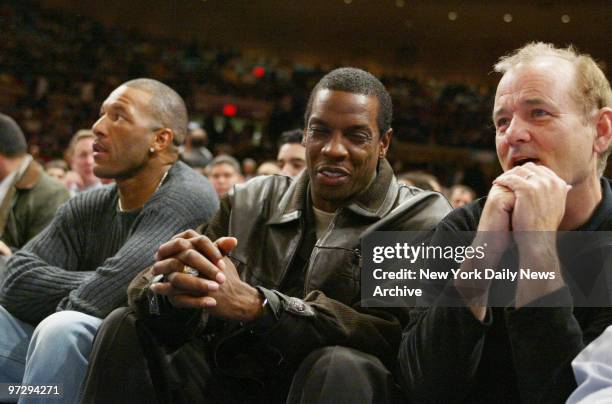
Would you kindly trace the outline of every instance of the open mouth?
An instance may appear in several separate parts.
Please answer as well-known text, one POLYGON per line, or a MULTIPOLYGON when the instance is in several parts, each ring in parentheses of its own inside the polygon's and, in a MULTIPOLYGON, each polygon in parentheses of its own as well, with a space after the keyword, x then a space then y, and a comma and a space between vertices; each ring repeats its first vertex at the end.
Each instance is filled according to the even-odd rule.
POLYGON ((97 157, 99 157, 104 154, 108 154, 107 150, 98 143, 94 143, 92 149, 93 149, 93 153, 94 159, 97 157))
POLYGON ((513 163, 513 167, 520 166, 521 166, 527 163, 531 162, 535 164, 537 164, 539 163, 539 159, 535 158, 519 158, 521 159, 514 160, 513 163))
POLYGON ((322 167, 317 170, 317 176, 319 180, 328 185, 337 185, 345 181, 349 178, 349 173, 346 169, 339 167, 322 167))

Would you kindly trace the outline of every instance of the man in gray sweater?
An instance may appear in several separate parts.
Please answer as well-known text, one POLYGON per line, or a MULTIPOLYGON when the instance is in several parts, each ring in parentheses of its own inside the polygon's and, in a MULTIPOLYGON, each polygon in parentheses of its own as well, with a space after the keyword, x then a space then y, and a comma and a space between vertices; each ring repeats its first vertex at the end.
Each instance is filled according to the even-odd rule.
MULTIPOLYGON (((127 303, 126 289, 133 276, 154 262, 154 253, 159 245, 178 232, 207 221, 219 206, 216 194, 207 180, 178 161, 178 146, 184 138, 187 127, 187 111, 182 98, 168 86, 151 79, 137 79, 125 83, 114 90, 102 105, 99 120, 92 126, 96 138, 93 146, 96 177, 115 179, 117 184, 77 196, 61 207, 50 225, 9 260, 4 278, 0 282, 0 382, 27 385, 60 385, 50 394, 63 391, 62 403, 77 402, 81 381, 78 376, 84 374, 94 335, 103 318, 114 309, 127 303)), ((16 400, 16 395, 9 396, 0 389, 0 401, 16 400)))

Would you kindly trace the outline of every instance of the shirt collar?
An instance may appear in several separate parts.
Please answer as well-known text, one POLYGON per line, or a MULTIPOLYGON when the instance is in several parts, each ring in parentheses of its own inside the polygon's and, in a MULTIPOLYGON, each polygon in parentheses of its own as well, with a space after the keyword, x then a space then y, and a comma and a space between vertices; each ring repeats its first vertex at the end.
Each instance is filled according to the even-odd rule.
POLYGON ((585 231, 596 231, 612 214, 612 191, 608 178, 602 177, 600 181, 602 192, 602 199, 590 219, 576 230, 585 231))

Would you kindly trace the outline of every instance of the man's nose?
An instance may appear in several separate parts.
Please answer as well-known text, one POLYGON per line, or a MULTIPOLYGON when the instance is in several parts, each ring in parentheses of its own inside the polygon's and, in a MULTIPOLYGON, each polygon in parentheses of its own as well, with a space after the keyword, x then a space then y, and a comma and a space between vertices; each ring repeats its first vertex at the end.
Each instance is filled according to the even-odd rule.
POLYGON ((323 154, 329 157, 334 158, 344 158, 349 154, 344 142, 346 140, 340 131, 335 131, 324 146, 322 150, 323 154))
POLYGON ((98 118, 98 119, 92 126, 92 130, 96 136, 99 136, 105 134, 105 118, 106 117, 102 116, 98 118))
POLYGON ((517 116, 514 116, 505 132, 505 138, 506 142, 510 145, 516 145, 516 144, 529 142, 531 139, 531 134, 529 124, 517 116))

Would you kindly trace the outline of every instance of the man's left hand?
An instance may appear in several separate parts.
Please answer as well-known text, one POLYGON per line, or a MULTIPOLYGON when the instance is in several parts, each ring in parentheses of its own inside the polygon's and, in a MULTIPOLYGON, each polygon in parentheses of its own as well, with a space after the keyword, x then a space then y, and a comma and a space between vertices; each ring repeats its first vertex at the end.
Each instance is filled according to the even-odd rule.
POLYGON ((544 166, 539 166, 530 162, 521 166, 513 168, 500 176, 493 182, 506 187, 515 193, 516 200, 512 214, 512 231, 557 231, 564 215, 567 195, 571 187, 551 170, 544 166))
MULTIPOLYGON (((179 247, 179 240, 160 247, 160 251, 175 251, 174 257, 158 253, 157 258, 162 260, 155 264, 153 272, 157 274, 165 274, 167 282, 155 284, 150 287, 156 293, 168 296, 173 306, 181 308, 200 308, 204 309, 213 316, 248 322, 253 320, 260 316, 262 311, 262 298, 259 292, 253 287, 241 280, 233 263, 229 258, 225 257, 217 264, 222 270, 224 281, 220 284, 202 276, 210 271, 211 262, 205 257, 210 256, 210 243, 197 242, 192 236, 189 244, 185 244, 185 248, 179 247), (189 266, 197 270, 201 274, 197 277, 181 272, 185 265, 189 266), (205 247, 207 251, 200 251, 205 247)), ((237 240, 233 238, 221 238, 215 244, 225 251, 230 251, 235 247, 237 240)))

